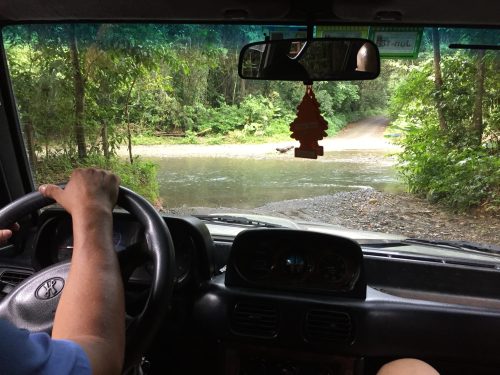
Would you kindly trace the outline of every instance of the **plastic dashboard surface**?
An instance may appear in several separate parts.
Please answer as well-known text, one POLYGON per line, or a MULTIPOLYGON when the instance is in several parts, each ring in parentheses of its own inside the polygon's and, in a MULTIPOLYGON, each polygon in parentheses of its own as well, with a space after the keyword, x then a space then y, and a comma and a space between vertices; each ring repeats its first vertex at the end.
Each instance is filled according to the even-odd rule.
POLYGON ((326 293, 346 297, 364 299, 366 295, 366 284, 364 278, 362 250, 357 243, 346 238, 315 232, 284 229, 255 229, 242 232, 235 238, 227 266, 227 272, 225 282, 227 286, 234 286, 300 292, 326 293))
MULTIPOLYGON (((360 299, 345 291, 327 292, 312 287, 299 290, 300 284, 305 282, 304 277, 293 276, 288 284, 281 279, 282 274, 272 277, 272 262, 265 272, 249 273, 241 263, 248 259, 258 265, 262 265, 262 259, 250 257, 260 252, 266 242, 276 248, 266 248, 270 254, 279 255, 288 245, 293 249, 304 249, 300 237, 309 236, 308 232, 296 231, 296 235, 285 230, 278 235, 270 229, 265 229, 272 241, 257 232, 262 230, 248 230, 231 242, 215 242, 218 250, 230 248, 226 273, 213 277, 203 288, 194 310, 195 321, 207 336, 224 343, 228 358, 233 358, 234 367, 241 371, 258 365, 273 368, 277 363, 310 369, 320 364, 330 369, 350 360, 350 373, 372 374, 390 359, 409 357, 425 359, 445 374, 497 374, 500 363, 497 352, 498 330, 500 323, 500 271, 496 269, 409 258, 392 258, 383 251, 365 250, 358 282, 366 278, 365 290, 366 298, 360 299), (364 359, 367 371, 355 371, 356 363, 364 359), (338 357, 335 363, 329 363, 333 355, 338 357)), ((341 242, 335 236, 329 248, 333 252, 339 252, 341 242)), ((321 248, 307 241, 309 252, 322 255, 321 248)), ((288 258, 270 256, 270 260, 288 258)))

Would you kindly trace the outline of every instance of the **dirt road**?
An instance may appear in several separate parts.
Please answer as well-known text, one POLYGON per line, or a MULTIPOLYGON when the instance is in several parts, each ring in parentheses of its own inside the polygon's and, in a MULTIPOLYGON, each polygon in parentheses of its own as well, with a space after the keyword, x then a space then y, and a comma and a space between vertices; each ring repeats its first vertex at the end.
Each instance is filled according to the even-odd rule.
POLYGON ((387 118, 381 116, 377 116, 349 124, 343 129, 333 138, 327 138, 319 143, 325 146, 325 151, 346 150, 397 150, 399 147, 391 143, 388 139, 384 137, 384 133, 389 121, 387 118))
MULTIPOLYGON (((146 146, 138 145, 133 147, 133 151, 134 155, 140 155, 146 157, 183 157, 187 156, 196 157, 234 157, 257 158, 284 157, 293 157, 293 151, 283 154, 277 153, 276 148, 283 148, 289 146, 299 147, 299 142, 291 139, 290 141, 261 144, 234 144, 212 145, 162 145, 146 146)), ((388 119, 381 117, 372 117, 361 121, 349 124, 340 132, 335 137, 322 139, 319 143, 324 147, 325 152, 335 151, 358 150, 379 150, 396 151, 400 148, 393 144, 383 136, 386 127, 388 123, 388 119)), ((122 146, 118 151, 118 155, 126 157, 128 153, 126 146, 122 146)))

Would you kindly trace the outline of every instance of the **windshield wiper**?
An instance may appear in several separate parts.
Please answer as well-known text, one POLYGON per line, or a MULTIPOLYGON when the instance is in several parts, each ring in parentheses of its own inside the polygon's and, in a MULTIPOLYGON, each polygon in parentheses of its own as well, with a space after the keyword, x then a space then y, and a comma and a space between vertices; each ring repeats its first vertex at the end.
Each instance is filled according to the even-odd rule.
POLYGON ((224 223, 240 225, 245 226, 259 227, 276 228, 283 228, 283 226, 276 224, 269 223, 262 221, 251 219, 244 217, 225 215, 196 215, 194 216, 203 221, 207 221, 217 223, 224 223))
POLYGON ((424 244, 443 246, 446 246, 462 250, 470 250, 489 253, 494 254, 500 254, 500 247, 492 245, 484 244, 480 244, 466 241, 454 240, 437 240, 414 238, 408 238, 402 241, 403 243, 424 244))
POLYGON ((476 44, 465 44, 453 43, 449 45, 449 48, 454 49, 462 49, 481 50, 500 50, 500 45, 496 45, 476 44))
POLYGON ((360 240, 356 241, 363 247, 364 246, 374 248, 389 248, 401 246, 406 246, 416 244, 434 246, 468 252, 476 252, 486 254, 500 255, 500 247, 492 245, 475 243, 466 241, 452 240, 438 240, 414 238, 406 238, 408 239, 394 240, 379 240, 375 241, 371 240, 360 240))

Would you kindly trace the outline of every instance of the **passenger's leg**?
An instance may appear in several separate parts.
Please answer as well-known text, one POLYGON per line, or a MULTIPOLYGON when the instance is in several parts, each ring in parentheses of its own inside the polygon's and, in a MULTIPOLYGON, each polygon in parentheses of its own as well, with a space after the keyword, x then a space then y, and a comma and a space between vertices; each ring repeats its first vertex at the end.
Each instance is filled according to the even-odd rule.
POLYGON ((440 375, 433 367, 422 361, 414 359, 401 359, 390 362, 386 364, 378 371, 377 375, 440 375))

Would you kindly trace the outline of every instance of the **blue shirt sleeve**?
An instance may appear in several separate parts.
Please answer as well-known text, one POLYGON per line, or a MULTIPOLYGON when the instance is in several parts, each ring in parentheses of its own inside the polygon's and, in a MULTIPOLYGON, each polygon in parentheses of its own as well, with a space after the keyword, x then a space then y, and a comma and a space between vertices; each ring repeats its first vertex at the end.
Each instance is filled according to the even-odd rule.
POLYGON ((65 340, 55 340, 45 333, 31 333, 25 330, 19 329, 8 322, 0 319, 0 374, 19 375, 41 374, 39 375, 52 374, 91 375, 91 371, 89 359, 83 349, 77 344, 71 341, 65 340))

